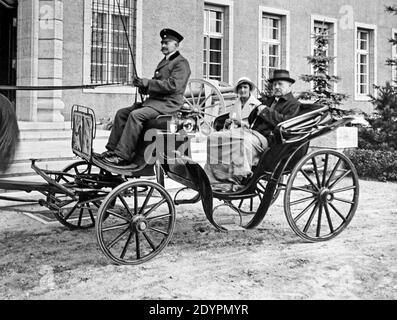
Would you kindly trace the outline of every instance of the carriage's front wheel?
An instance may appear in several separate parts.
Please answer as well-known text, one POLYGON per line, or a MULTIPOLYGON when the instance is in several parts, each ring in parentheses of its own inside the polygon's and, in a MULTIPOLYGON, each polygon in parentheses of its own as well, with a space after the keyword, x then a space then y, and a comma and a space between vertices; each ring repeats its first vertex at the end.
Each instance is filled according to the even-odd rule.
POLYGON ((117 264, 122 265, 137 265, 149 261, 161 252, 169 242, 173 234, 175 223, 175 207, 171 198, 167 191, 160 185, 156 183, 148 181, 129 181, 119 186, 111 192, 102 204, 99 210, 96 227, 97 240, 102 251, 108 258, 117 264))
POLYGON ((312 242, 317 242, 329 240, 340 234, 350 223, 357 209, 359 197, 359 181, 357 173, 352 162, 345 155, 333 150, 319 150, 304 157, 296 166, 293 170, 287 183, 284 201, 285 214, 289 224, 296 234, 303 239, 312 242))
MULTIPOLYGON (((92 192, 82 192, 76 201, 68 196, 53 194, 49 194, 47 201, 50 203, 54 202, 56 196, 60 203, 58 204, 60 208, 54 211, 55 218, 63 225, 72 230, 81 230, 93 228, 95 225, 95 216, 97 209, 101 206, 101 201, 105 198, 106 193, 99 190, 95 191, 94 187, 92 192)), ((95 177, 101 174, 100 169, 82 160, 71 164, 64 168, 62 172, 57 175, 54 180, 68 188, 76 187, 76 178, 85 176, 88 177, 95 177)))

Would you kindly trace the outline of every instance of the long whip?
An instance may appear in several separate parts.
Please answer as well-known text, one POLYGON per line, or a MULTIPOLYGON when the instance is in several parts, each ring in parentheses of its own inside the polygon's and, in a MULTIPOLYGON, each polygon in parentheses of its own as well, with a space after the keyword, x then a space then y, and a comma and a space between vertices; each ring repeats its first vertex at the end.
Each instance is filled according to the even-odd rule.
MULTIPOLYGON (((133 68, 134 73, 137 78, 138 76, 135 59, 131 44, 130 39, 129 39, 127 30, 126 23, 125 23, 121 9, 120 1, 118 0, 116 0, 120 17, 123 26, 125 37, 127 41, 128 46, 131 57, 133 68)), ((140 92, 141 101, 144 101, 143 96, 140 92)), ((137 103, 137 94, 135 97, 137 103)))

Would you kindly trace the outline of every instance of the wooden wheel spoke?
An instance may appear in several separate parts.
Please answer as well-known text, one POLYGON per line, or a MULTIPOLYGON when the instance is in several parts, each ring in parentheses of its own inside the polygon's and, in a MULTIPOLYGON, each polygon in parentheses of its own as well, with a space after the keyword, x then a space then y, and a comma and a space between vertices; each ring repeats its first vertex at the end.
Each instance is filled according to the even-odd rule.
POLYGON ((321 185, 319 173, 316 161, 316 159, 314 156, 312 159, 312 162, 316 178, 318 186, 320 186, 321 185))
POLYGON ((203 85, 201 85, 200 88, 199 92, 200 90, 199 96, 197 101, 199 104, 202 97, 203 92, 205 95, 205 86, 203 85))
POLYGON ((146 207, 153 194, 154 190, 154 188, 152 187, 149 192, 139 212, 139 216, 140 214, 141 216, 146 207))
POLYGON ((330 183, 334 177, 343 160, 341 159, 339 159, 334 168, 325 185, 326 186, 328 187, 330 183))
POLYGON ((354 205, 354 202, 349 200, 341 199, 343 198, 334 197, 334 200, 337 201, 345 203, 352 205, 354 205))
POLYGON ((127 234, 130 229, 129 225, 125 230, 116 237, 107 247, 110 249, 114 247, 118 242, 120 242, 123 237, 127 234))
POLYGON ((319 203, 317 202, 312 212, 310 217, 305 226, 303 232, 306 233, 307 233, 308 230, 314 218, 316 213, 317 213, 319 207, 319 203))
POLYGON ((170 234, 165 231, 158 229, 159 228, 150 227, 149 229, 153 231, 161 234, 165 236, 167 236, 170 234))
POLYGON ((319 193, 313 190, 311 190, 307 188, 300 187, 296 187, 292 186, 291 189, 292 190, 296 191, 300 191, 313 194, 313 195, 317 195, 315 194, 319 193))
POLYGON ((317 200, 313 200, 295 219, 294 217, 295 224, 315 205, 316 201, 317 200))
POLYGON ((316 190, 318 191, 319 190, 318 186, 315 185, 315 184, 308 174, 302 169, 300 171, 303 175, 308 181, 315 189, 316 190))
POLYGON ((295 201, 290 203, 290 205, 291 207, 296 205, 299 204, 309 201, 313 199, 316 199, 314 198, 316 197, 313 196, 309 197, 298 200, 295 201))
POLYGON ((339 211, 332 203, 329 203, 330 207, 336 212, 334 213, 338 213, 337 214, 343 221, 344 222, 348 221, 346 219, 339 211))
POLYGON ((349 170, 347 171, 342 175, 335 180, 332 184, 332 185, 329 186, 329 189, 332 189, 333 188, 338 184, 346 177, 351 173, 352 173, 352 170, 349 170))
POLYGON ((158 216, 149 218, 146 219, 151 222, 154 221, 160 220, 162 219, 171 217, 171 214, 165 214, 163 215, 158 216))
POLYGON ((320 237, 321 231, 322 214, 323 210, 323 206, 324 205, 320 204, 319 209, 318 219, 317 226, 316 237, 320 237))
POLYGON ((325 156, 325 160, 323 174, 323 178, 321 186, 324 187, 326 186, 326 177, 328 169, 329 158, 329 154, 327 153, 325 156))
POLYGON ((79 205, 79 203, 77 202, 74 207, 70 210, 66 216, 64 216, 64 219, 65 221, 68 220, 78 207, 79 205))
POLYGON ((209 94, 204 101, 200 104, 198 108, 199 108, 200 111, 209 99, 210 97, 211 99, 212 94, 209 94))
POLYGON ((140 244, 139 233, 137 233, 139 232, 135 233, 136 237, 136 256, 137 260, 140 260, 141 258, 140 248, 140 244))
MULTIPOLYGON (((209 109, 214 108, 214 106, 216 105, 212 104, 211 105, 204 107, 199 110, 203 111, 209 109)), ((214 116, 214 115, 209 114, 209 115, 214 116)))
POLYGON ((138 192, 137 188, 134 188, 134 210, 135 214, 138 214, 138 211, 140 211, 138 207, 138 192))
POLYGON ((352 190, 356 190, 357 188, 357 186, 349 186, 351 187, 347 187, 340 189, 336 190, 332 190, 332 193, 340 193, 352 190))
POLYGON ((334 233, 334 228, 332 222, 332 221, 329 210, 328 205, 329 204, 325 203, 324 208, 325 210, 328 223, 331 233, 334 233))
POLYGON ((115 230, 121 229, 130 225, 129 223, 122 223, 124 224, 120 224, 105 228, 102 229, 102 232, 114 231, 115 230))
POLYGON ((196 105, 194 96, 193 92, 192 85, 193 84, 189 83, 190 95, 192 99, 194 105, 196 105))
POLYGON ((118 197, 121 201, 123 205, 127 211, 130 215, 132 217, 135 215, 132 213, 130 208, 122 195, 118 195, 118 197))
POLYGON ((81 227, 83 214, 84 214, 84 208, 81 208, 80 211, 78 222, 78 227, 81 227))
POLYGON ((150 210, 143 214, 146 218, 147 217, 154 211, 159 208, 162 204, 166 203, 166 199, 162 199, 159 203, 155 204, 150 210))
POLYGON ((93 212, 89 204, 87 204, 88 211, 92 222, 93 222, 94 225, 95 223, 95 218, 93 214, 93 212))
POLYGON ((149 244, 153 251, 155 251, 157 249, 153 242, 147 234, 145 231, 144 234, 143 232, 144 237, 149 244))
POLYGON ((189 106, 193 109, 196 107, 185 97, 184 96, 184 101, 187 102, 189 106))
POLYGON ((134 232, 131 231, 126 242, 126 243, 120 256, 120 259, 124 259, 125 255, 126 255, 129 245, 132 239, 132 237, 134 233, 134 232))
POLYGON ((127 222, 130 222, 131 220, 119 214, 112 211, 112 210, 109 209, 105 212, 107 213, 118 218, 123 220, 127 222))

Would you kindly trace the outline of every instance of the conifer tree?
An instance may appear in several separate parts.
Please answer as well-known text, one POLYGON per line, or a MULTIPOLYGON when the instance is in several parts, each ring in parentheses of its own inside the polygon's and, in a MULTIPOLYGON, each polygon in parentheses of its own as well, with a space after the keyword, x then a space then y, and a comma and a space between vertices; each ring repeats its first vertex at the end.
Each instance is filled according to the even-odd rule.
POLYGON ((333 90, 334 85, 340 81, 340 77, 329 74, 330 64, 337 58, 335 57, 328 56, 327 52, 329 47, 331 38, 326 28, 320 28, 323 30, 318 33, 311 35, 314 39, 314 47, 315 49, 313 55, 307 57, 308 63, 312 66, 313 74, 307 75, 302 75, 300 78, 305 82, 312 84, 312 89, 307 91, 301 92, 298 99, 313 101, 318 104, 326 105, 336 109, 349 97, 345 94, 338 93, 333 90))

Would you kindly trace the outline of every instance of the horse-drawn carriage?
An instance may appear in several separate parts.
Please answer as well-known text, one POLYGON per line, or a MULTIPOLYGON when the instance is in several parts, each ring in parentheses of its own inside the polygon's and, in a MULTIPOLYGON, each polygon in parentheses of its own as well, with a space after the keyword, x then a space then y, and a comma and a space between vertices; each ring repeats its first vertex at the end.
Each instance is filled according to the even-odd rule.
MULTIPOLYGON (((226 208, 236 216, 241 227, 248 229, 256 228, 263 220, 270 207, 283 190, 284 194, 284 208, 287 221, 295 233, 305 241, 314 242, 329 240, 340 234, 349 224, 357 209, 359 193, 358 177, 352 162, 343 154, 333 150, 321 149, 309 152, 310 141, 348 123, 352 119, 346 118, 336 120, 332 118, 330 108, 316 105, 302 105, 301 115, 278 125, 274 131, 275 144, 263 154, 259 163, 253 170, 253 174, 238 191, 223 192, 213 189, 203 168, 190 157, 191 139, 199 128, 207 134, 223 127, 224 116, 216 117, 227 111, 222 94, 213 84, 202 80, 190 80, 185 98, 185 103, 178 115, 160 118, 147 124, 147 130, 134 166, 128 167, 114 167, 95 155, 93 148, 96 130, 95 115, 93 109, 75 105, 72 110, 72 150, 81 160, 58 172, 40 169, 36 161, 32 159, 32 168, 44 179, 44 183, 34 183, 0 180, 0 189, 40 192, 44 197, 38 202, 53 211, 54 215, 62 224, 71 229, 96 228, 96 235, 100 248, 109 259, 118 264, 134 265, 148 261, 161 252, 169 242, 174 232, 176 217, 176 205, 200 203, 208 220, 218 231, 227 231, 231 216, 223 214, 226 208), (164 186, 164 175, 180 184, 184 187, 172 198, 164 186), (192 190, 187 198, 185 190, 192 190)), ((1 195, 1 199, 16 200, 1 195)))

